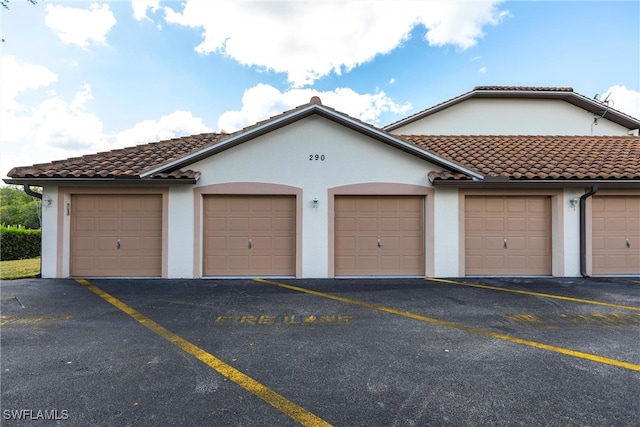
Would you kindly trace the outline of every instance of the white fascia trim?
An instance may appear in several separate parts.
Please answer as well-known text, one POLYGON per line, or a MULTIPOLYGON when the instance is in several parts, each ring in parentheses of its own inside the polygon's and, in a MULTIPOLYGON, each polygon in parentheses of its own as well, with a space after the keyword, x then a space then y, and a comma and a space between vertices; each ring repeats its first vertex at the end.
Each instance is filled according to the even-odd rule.
POLYGON ((283 122, 289 121, 297 115, 306 114, 315 109, 318 105, 311 105, 300 110, 295 111, 290 115, 286 115, 269 121, 245 132, 240 132, 236 135, 229 138, 220 143, 196 152, 164 165, 144 173, 140 176, 144 178, 152 175, 172 168, 177 165, 190 163, 190 160, 202 157, 206 157, 207 152, 223 151, 228 145, 233 145, 237 140, 249 137, 253 134, 257 134, 259 135, 266 132, 269 128, 276 127, 283 122))
POLYGON ((245 132, 241 132, 220 143, 191 154, 175 161, 141 174, 141 178, 145 178, 157 173, 167 170, 182 164, 188 164, 193 160, 206 157, 209 152, 214 153, 225 149, 236 144, 240 140, 251 139, 252 135, 258 136, 280 127, 280 126, 307 116, 313 113, 318 113, 325 117, 380 140, 384 140, 397 147, 424 159, 444 166, 458 172, 471 176, 475 179, 482 180, 484 176, 414 146, 374 127, 367 126, 356 120, 337 113, 333 110, 317 104, 313 104, 264 123, 245 132))

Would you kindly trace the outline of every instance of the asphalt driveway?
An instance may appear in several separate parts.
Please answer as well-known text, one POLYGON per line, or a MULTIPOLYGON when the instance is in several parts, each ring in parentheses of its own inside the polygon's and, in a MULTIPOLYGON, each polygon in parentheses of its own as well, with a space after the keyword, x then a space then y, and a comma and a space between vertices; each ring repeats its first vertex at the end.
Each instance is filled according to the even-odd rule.
POLYGON ((375 426, 484 425, 631 426, 640 425, 640 279, 484 279, 194 280, 37 279, 1 282, 1 425, 127 426, 192 425, 238 426, 307 425, 375 426))

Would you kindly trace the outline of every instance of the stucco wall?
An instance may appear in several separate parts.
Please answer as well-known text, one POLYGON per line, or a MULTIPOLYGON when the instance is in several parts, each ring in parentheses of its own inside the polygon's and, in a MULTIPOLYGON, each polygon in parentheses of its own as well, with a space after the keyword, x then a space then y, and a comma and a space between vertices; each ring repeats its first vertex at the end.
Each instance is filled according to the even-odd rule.
MULTIPOLYGON (((302 189, 302 277, 327 277, 329 273, 329 210, 329 189, 352 184, 393 183, 430 188, 427 175, 430 170, 441 169, 423 160, 318 116, 311 116, 194 164, 189 168, 203 172, 196 188, 225 183, 250 182, 277 184, 296 187, 302 189), (318 200, 317 208, 312 207, 314 198, 318 200)), ((191 212, 177 212, 170 218, 174 221, 191 212)), ((181 254, 185 262, 188 254, 181 254)))
POLYGON ((470 99, 394 130, 394 134, 472 135, 611 135, 626 136, 628 129, 605 119, 598 119, 598 125, 594 126, 594 114, 561 100, 509 99, 470 99))

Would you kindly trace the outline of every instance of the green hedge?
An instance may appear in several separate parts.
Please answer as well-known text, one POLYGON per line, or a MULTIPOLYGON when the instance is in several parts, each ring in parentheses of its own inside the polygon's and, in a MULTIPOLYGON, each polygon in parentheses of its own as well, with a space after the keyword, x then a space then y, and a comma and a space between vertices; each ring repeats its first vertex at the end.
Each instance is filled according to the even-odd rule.
POLYGON ((14 227, 8 227, 2 226, 0 229, 0 260, 14 260, 35 258, 41 256, 41 230, 36 230, 14 227))

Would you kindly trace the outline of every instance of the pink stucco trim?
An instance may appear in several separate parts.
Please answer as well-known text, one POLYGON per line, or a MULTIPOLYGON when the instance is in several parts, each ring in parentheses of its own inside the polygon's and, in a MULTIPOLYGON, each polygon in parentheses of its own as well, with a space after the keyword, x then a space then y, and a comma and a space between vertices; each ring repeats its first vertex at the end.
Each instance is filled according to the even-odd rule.
POLYGON ((410 184, 390 183, 363 183, 334 187, 328 189, 328 278, 335 278, 335 219, 334 215, 335 203, 335 197, 343 195, 397 195, 415 195, 424 196, 426 200, 425 209, 425 249, 426 253, 425 266, 425 276, 432 276, 434 273, 434 211, 433 198, 434 192, 433 188, 410 184))
MULTIPOLYGON (((63 271, 69 271, 69 266, 65 265, 63 244, 64 240, 69 241, 69 246, 66 251, 71 251, 70 244, 70 239, 64 239, 70 236, 70 223, 65 226, 66 208, 66 204, 65 199, 70 200, 72 195, 79 194, 90 194, 94 195, 109 194, 123 194, 127 195, 136 194, 158 194, 162 196, 162 260, 161 277, 165 279, 168 275, 168 237, 169 223, 168 218, 169 192, 169 188, 129 188, 115 187, 111 188, 75 187, 60 187, 58 190, 58 199, 57 238, 56 277, 63 277, 63 271)), ((69 264, 70 253, 66 263, 69 264)))
POLYGON ((465 244, 465 202, 467 196, 515 196, 519 197, 536 196, 543 196, 550 197, 551 207, 551 220, 552 234, 551 238, 552 246, 552 276, 564 276, 564 220, 563 189, 537 190, 521 190, 489 189, 483 190, 461 189, 459 193, 458 219, 459 237, 459 266, 458 277, 464 277, 466 268, 465 263, 465 257, 466 253, 465 244))
POLYGON ((252 182, 238 182, 232 183, 212 184, 194 189, 194 244, 193 277, 198 278, 202 277, 203 265, 203 232, 202 228, 203 224, 203 196, 208 195, 290 195, 295 196, 296 202, 296 270, 295 274, 298 278, 302 277, 302 212, 303 208, 302 201, 302 188, 279 184, 252 182))

